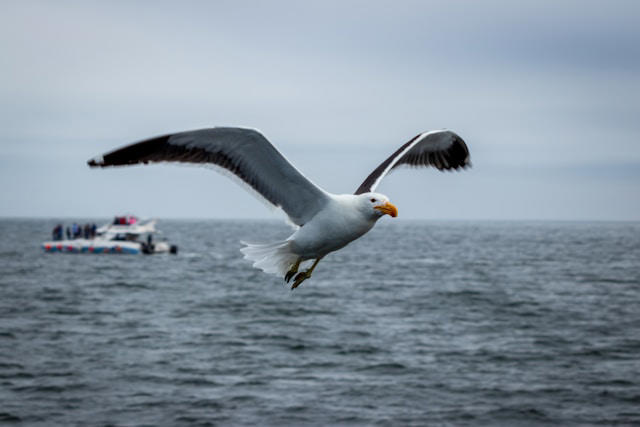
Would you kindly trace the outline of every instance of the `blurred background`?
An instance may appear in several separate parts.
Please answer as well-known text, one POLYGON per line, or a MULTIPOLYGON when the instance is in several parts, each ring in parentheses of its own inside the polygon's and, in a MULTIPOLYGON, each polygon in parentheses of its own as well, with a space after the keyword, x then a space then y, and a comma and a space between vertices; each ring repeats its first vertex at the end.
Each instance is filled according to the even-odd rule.
POLYGON ((0 13, 0 424, 22 422, 31 426, 72 425, 534 425, 640 425, 640 337, 640 191, 640 1, 334 1, 315 2, 1 1, 0 13), (230 180, 205 168, 167 165, 91 170, 85 161, 114 148, 152 136, 218 125, 257 127, 309 178, 332 193, 352 193, 374 168, 416 133, 446 127, 459 133, 470 146, 473 168, 456 174, 432 170, 396 170, 378 187, 399 207, 400 220, 383 219, 373 231, 322 262, 309 281, 292 293, 280 278, 263 274, 240 256, 240 241, 270 242, 286 238, 290 231, 278 216, 230 180), (57 224, 96 222, 127 212, 161 219, 159 226, 179 255, 127 256, 43 254, 39 246, 57 224))
POLYGON ((640 220, 640 102, 640 3, 633 1, 535 1, 385 2, 377 1, 267 2, 235 1, 197 2, 3 2, 0 6, 0 179, 6 186, 0 194, 0 216, 53 216, 102 217, 129 211, 144 216, 184 218, 273 218, 278 217, 229 180, 206 169, 167 165, 90 171, 86 160, 119 146, 156 135, 211 126, 246 126, 260 129, 295 166, 327 191, 351 194, 367 174, 399 146, 421 131, 446 127, 459 133, 469 144, 474 168, 463 173, 442 173, 432 170, 394 172, 379 188, 399 207, 401 219, 501 219, 640 220))

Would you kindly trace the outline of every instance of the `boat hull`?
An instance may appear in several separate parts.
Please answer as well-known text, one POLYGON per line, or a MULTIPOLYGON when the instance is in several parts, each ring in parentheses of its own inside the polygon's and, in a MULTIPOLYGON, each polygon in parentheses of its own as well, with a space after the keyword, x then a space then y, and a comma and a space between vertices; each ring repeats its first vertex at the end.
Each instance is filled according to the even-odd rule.
POLYGON ((116 241, 76 239, 76 240, 50 241, 42 243, 42 248, 44 252, 53 253, 77 253, 112 254, 143 254, 142 244, 138 242, 116 241))

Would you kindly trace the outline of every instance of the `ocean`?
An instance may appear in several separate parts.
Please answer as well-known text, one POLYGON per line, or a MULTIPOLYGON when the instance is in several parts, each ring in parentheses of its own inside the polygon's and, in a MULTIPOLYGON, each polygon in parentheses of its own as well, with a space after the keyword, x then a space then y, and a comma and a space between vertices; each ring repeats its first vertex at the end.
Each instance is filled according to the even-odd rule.
POLYGON ((0 424, 51 426, 364 425, 640 425, 640 223, 572 222, 469 222, 407 221, 384 218, 369 234, 320 262, 312 277, 293 292, 282 280, 253 269, 240 253, 240 240, 265 243, 288 236, 289 227, 277 221, 160 220, 158 227, 180 249, 177 255, 124 255, 44 254, 39 243, 49 239, 56 219, 0 219, 0 424))

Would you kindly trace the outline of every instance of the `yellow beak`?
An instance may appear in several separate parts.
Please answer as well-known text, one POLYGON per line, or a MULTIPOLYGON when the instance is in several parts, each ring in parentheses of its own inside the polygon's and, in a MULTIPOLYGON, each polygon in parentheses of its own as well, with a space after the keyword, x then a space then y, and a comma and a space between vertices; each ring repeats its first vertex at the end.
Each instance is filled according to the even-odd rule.
POLYGON ((373 208, 380 211, 384 214, 388 214, 392 217, 396 217, 398 215, 398 211, 395 205, 391 204, 390 202, 386 202, 384 205, 376 206, 373 208))

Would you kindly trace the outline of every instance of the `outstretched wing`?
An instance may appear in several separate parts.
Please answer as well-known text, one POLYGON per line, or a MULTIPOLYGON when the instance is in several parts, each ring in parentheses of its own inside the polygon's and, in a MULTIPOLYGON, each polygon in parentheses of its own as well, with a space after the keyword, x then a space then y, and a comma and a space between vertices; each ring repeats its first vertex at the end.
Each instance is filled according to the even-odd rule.
POLYGON ((293 223, 301 226, 323 208, 328 199, 327 193, 306 178, 278 152, 276 148, 259 132, 255 130, 242 128, 221 127, 183 132, 158 137, 131 144, 88 161, 90 167, 99 167, 141 164, 152 162, 179 162, 216 165, 229 171, 271 204, 283 209, 293 223))
POLYGON ((381 164, 369 175, 355 192, 355 195, 374 191, 384 177, 392 170, 401 165, 407 165, 420 167, 435 166, 439 171, 465 168, 471 165, 468 148, 463 140, 454 132, 446 130, 438 130, 421 133, 402 146, 381 164))

